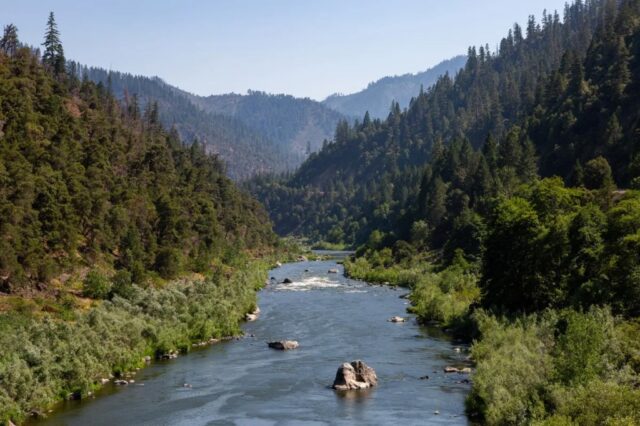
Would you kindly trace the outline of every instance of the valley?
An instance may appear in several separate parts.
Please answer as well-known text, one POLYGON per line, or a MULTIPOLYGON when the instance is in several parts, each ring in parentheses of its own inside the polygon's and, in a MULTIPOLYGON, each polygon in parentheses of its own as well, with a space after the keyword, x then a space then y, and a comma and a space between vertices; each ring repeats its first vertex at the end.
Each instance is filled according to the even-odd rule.
MULTIPOLYGON (((351 3, 324 20, 324 10, 291 8, 264 11, 265 4, 227 5, 216 12, 237 14, 228 22, 209 11, 206 24, 193 8, 176 8, 200 26, 177 20, 176 40, 194 40, 197 62, 230 87, 247 86, 246 75, 274 88, 283 81, 300 92, 299 77, 315 75, 304 88, 317 99, 258 90, 190 93, 162 79, 86 65, 67 58, 68 51, 92 53, 79 36, 63 46, 62 36, 77 20, 59 29, 55 12, 49 12, 42 45, 33 45, 28 24, 24 40, 13 23, 6 23, 0 43, 0 348, 0 423, 65 425, 98 424, 343 424, 640 425, 640 0, 577 0, 505 29, 500 40, 480 40, 460 56, 453 42, 401 8, 361 1, 356 15, 349 15, 351 3), (354 88, 354 75, 408 53, 419 55, 406 36, 421 33, 430 48, 448 47, 446 59, 419 73, 383 77, 352 93, 316 96, 328 83, 354 88), (359 37, 378 35, 380 19, 392 28, 400 22, 385 16, 401 16, 408 33, 366 44, 359 37), (245 65, 231 81, 209 57, 245 65), (213 49, 218 44, 248 43, 250 49, 213 49)), ((467 8, 479 14, 495 5, 463 5, 451 1, 462 23, 467 8)), ((163 62, 167 70, 196 63, 180 49, 177 61, 163 62)), ((171 15, 163 2, 148 12, 161 21, 171 15)), ((435 8, 421 11, 423 19, 451 12, 435 8)), ((209 88, 199 72, 181 76, 209 88)), ((106 14, 90 22, 115 26, 112 15, 106 14)), ((524 4, 503 3, 501 8, 514 14, 524 4)), ((11 3, 16 19, 25 19, 19 3, 11 3)), ((158 28, 152 19, 139 24, 148 30, 158 28)), ((472 37, 468 28, 457 28, 455 35, 472 37)), ((174 43, 160 30, 151 37, 174 43)), ((474 32, 494 25, 486 19, 474 32)), ((118 33, 102 42, 118 44, 118 33)))

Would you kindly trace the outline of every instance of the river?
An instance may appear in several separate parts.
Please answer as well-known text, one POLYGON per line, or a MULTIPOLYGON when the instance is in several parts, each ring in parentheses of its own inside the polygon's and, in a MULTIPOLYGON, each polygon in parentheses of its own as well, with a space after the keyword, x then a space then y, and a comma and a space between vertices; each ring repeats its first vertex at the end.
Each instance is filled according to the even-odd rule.
POLYGON ((247 337, 196 350, 175 360, 154 363, 136 375, 136 383, 125 387, 107 385, 95 399, 68 403, 38 425, 325 425, 381 425, 468 424, 464 411, 464 400, 470 386, 462 375, 443 373, 445 365, 464 363, 466 347, 456 345, 435 330, 419 326, 412 317, 407 323, 391 323, 386 320, 395 315, 405 316, 406 300, 399 298, 406 290, 371 285, 344 278, 342 266, 330 260, 287 264, 270 272, 275 280, 259 293, 260 318, 244 326, 247 337), (376 370, 380 386, 367 391, 335 392, 330 387, 338 367, 344 362, 361 359, 376 370), (301 344, 297 350, 282 352, 269 349, 265 342, 283 339, 297 340, 301 344), (329 274, 328 269, 338 269, 339 274, 329 274), (281 284, 285 278, 290 278, 294 283, 281 284))

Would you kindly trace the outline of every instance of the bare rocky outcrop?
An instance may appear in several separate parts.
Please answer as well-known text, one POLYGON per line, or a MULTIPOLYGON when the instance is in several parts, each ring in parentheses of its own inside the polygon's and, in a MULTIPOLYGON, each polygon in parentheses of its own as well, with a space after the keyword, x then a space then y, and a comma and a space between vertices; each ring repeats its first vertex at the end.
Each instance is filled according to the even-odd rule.
POLYGON ((332 388, 340 391, 366 389, 377 385, 377 376, 373 368, 370 367, 360 360, 357 360, 350 363, 344 363, 337 371, 332 388))
POLYGON ((268 342, 268 346, 273 349, 285 351, 286 350, 292 350, 298 348, 299 345, 297 341, 289 340, 285 340, 281 341, 278 341, 268 342))

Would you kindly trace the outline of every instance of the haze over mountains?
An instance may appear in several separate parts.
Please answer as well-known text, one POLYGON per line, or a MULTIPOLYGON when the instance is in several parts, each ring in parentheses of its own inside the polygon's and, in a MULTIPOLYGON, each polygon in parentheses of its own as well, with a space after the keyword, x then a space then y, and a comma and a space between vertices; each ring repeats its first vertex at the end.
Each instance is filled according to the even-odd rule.
POLYGON ((385 77, 371 83, 362 91, 348 95, 338 94, 331 95, 321 103, 349 117, 363 117, 367 110, 372 118, 387 118, 392 102, 399 102, 401 109, 409 106, 410 100, 418 95, 422 87, 426 90, 436 82, 438 78, 448 73, 452 77, 465 66, 466 56, 461 55, 444 61, 425 71, 414 74, 406 74, 399 76, 385 77))
POLYGON ((258 92, 251 92, 247 95, 232 95, 201 97, 186 92, 165 82, 161 78, 138 76, 91 67, 80 71, 93 81, 108 86, 115 96, 126 103, 139 103, 142 110, 146 109, 149 102, 157 102, 160 119, 166 127, 175 127, 185 143, 190 143, 197 139, 206 145, 209 152, 217 153, 226 162, 228 175, 238 181, 257 174, 282 172, 292 170, 303 162, 310 150, 316 151, 325 139, 330 139, 337 124, 344 116, 314 101, 281 95, 269 95, 258 92))
POLYGON ((361 119, 368 110, 374 118, 385 118, 393 101, 398 102, 402 108, 408 106, 411 99, 419 94, 421 87, 428 88, 441 76, 447 73, 453 75, 464 66, 467 56, 458 56, 445 61, 422 73, 382 78, 361 91, 350 95, 333 95, 322 102, 280 94, 275 95, 257 91, 249 91, 244 95, 232 93, 220 95, 200 96, 189 93, 169 84, 158 77, 148 77, 74 64, 79 75, 85 74, 89 79, 106 87, 118 98, 126 104, 136 103, 144 111, 150 103, 156 102, 160 119, 165 126, 175 128, 185 143, 192 143, 195 139, 205 144, 209 152, 216 153, 226 162, 228 175, 234 179, 241 180, 262 174, 280 173, 294 170, 304 162, 310 154, 319 151, 325 141, 333 140, 338 123, 342 120, 361 119))

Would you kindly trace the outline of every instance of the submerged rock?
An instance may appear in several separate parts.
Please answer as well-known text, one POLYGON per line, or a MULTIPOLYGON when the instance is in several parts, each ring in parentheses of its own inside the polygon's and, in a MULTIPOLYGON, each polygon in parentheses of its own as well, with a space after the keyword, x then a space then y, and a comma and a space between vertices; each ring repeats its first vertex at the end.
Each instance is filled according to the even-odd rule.
POLYGON ((283 281, 284 284, 290 284, 294 282, 291 279, 287 278, 286 277, 283 281))
POLYGON ((374 369, 365 364, 363 361, 358 360, 350 363, 345 363, 341 365, 337 371, 336 376, 332 385, 333 389, 343 391, 350 390, 367 389, 377 385, 377 376, 374 369))
POLYGON ((284 340, 282 341, 277 341, 269 342, 267 343, 270 348, 278 350, 292 350, 298 348, 299 345, 297 341, 288 340, 284 340))

